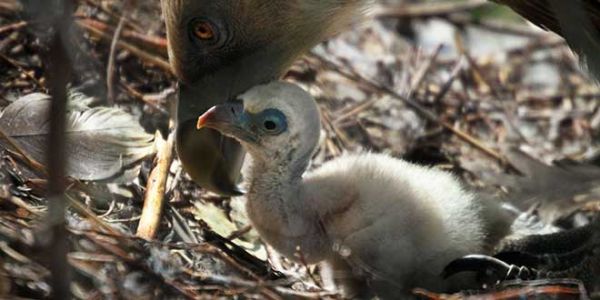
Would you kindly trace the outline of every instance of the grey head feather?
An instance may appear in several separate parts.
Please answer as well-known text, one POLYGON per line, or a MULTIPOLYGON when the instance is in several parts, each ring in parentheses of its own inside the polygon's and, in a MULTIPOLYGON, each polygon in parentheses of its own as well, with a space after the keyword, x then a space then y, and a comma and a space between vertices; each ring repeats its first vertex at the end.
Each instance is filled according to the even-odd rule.
MULTIPOLYGON (((261 149, 257 149, 254 154, 255 158, 263 157, 267 160, 273 159, 273 154, 282 151, 287 153, 280 158, 290 161, 292 172, 303 173, 318 144, 320 133, 320 113, 313 97, 297 85, 281 81, 275 81, 251 89, 240 96, 244 103, 244 110, 251 113, 258 113, 267 109, 278 109, 287 117, 287 130, 279 136, 270 137, 261 144, 261 149)), ((252 145, 248 145, 249 151, 253 153, 252 145)))

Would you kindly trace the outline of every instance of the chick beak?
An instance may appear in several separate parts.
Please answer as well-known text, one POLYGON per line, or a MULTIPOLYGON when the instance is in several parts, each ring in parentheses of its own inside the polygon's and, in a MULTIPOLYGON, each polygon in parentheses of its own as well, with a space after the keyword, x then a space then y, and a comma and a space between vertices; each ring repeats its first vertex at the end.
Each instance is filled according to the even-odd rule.
POLYGON ((242 122, 243 108, 243 104, 240 102, 225 102, 227 103, 216 105, 210 108, 197 119, 196 127, 198 130, 204 128, 211 128, 224 133, 228 132, 227 128, 239 127, 243 126, 242 122))
POLYGON ((248 142, 253 142, 257 140, 257 136, 248 129, 247 117, 243 109, 243 105, 238 102, 230 102, 223 104, 214 106, 208 110, 198 118, 196 128, 199 130, 203 128, 211 128, 218 131, 224 135, 235 139, 239 141, 248 142))
POLYGON ((216 117, 217 113, 217 106, 214 106, 211 108, 203 114, 198 118, 197 125, 196 127, 198 130, 205 127, 210 127, 211 123, 213 125, 218 123, 218 118, 216 117))

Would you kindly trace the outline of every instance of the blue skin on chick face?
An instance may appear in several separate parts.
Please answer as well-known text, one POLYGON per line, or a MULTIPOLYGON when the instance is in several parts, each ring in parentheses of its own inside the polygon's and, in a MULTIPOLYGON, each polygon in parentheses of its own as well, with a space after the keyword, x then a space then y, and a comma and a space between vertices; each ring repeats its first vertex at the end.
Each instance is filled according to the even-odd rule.
POLYGON ((280 110, 276 109, 267 109, 257 114, 244 113, 242 117, 242 121, 250 130, 255 132, 259 135, 278 135, 287 130, 287 118, 280 110))

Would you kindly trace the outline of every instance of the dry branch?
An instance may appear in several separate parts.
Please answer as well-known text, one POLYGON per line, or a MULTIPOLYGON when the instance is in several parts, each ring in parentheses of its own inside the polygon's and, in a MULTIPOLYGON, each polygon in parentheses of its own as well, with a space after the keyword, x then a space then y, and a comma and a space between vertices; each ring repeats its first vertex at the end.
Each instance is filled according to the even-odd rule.
POLYGON ((141 218, 137 230, 137 236, 150 240, 154 238, 159 227, 164 206, 166 186, 170 167, 173 160, 173 148, 175 135, 173 130, 169 135, 165 142, 160 133, 156 133, 156 143, 157 147, 156 166, 149 175, 141 218))

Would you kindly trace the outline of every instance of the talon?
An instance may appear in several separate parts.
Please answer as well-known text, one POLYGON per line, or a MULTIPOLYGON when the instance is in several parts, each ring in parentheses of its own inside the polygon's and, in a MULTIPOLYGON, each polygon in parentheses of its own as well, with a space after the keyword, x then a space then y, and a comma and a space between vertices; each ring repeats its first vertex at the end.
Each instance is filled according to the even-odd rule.
POLYGON ((504 280, 511 280, 520 279, 520 276, 521 272, 520 268, 515 265, 510 265, 510 267, 504 278, 504 280))

